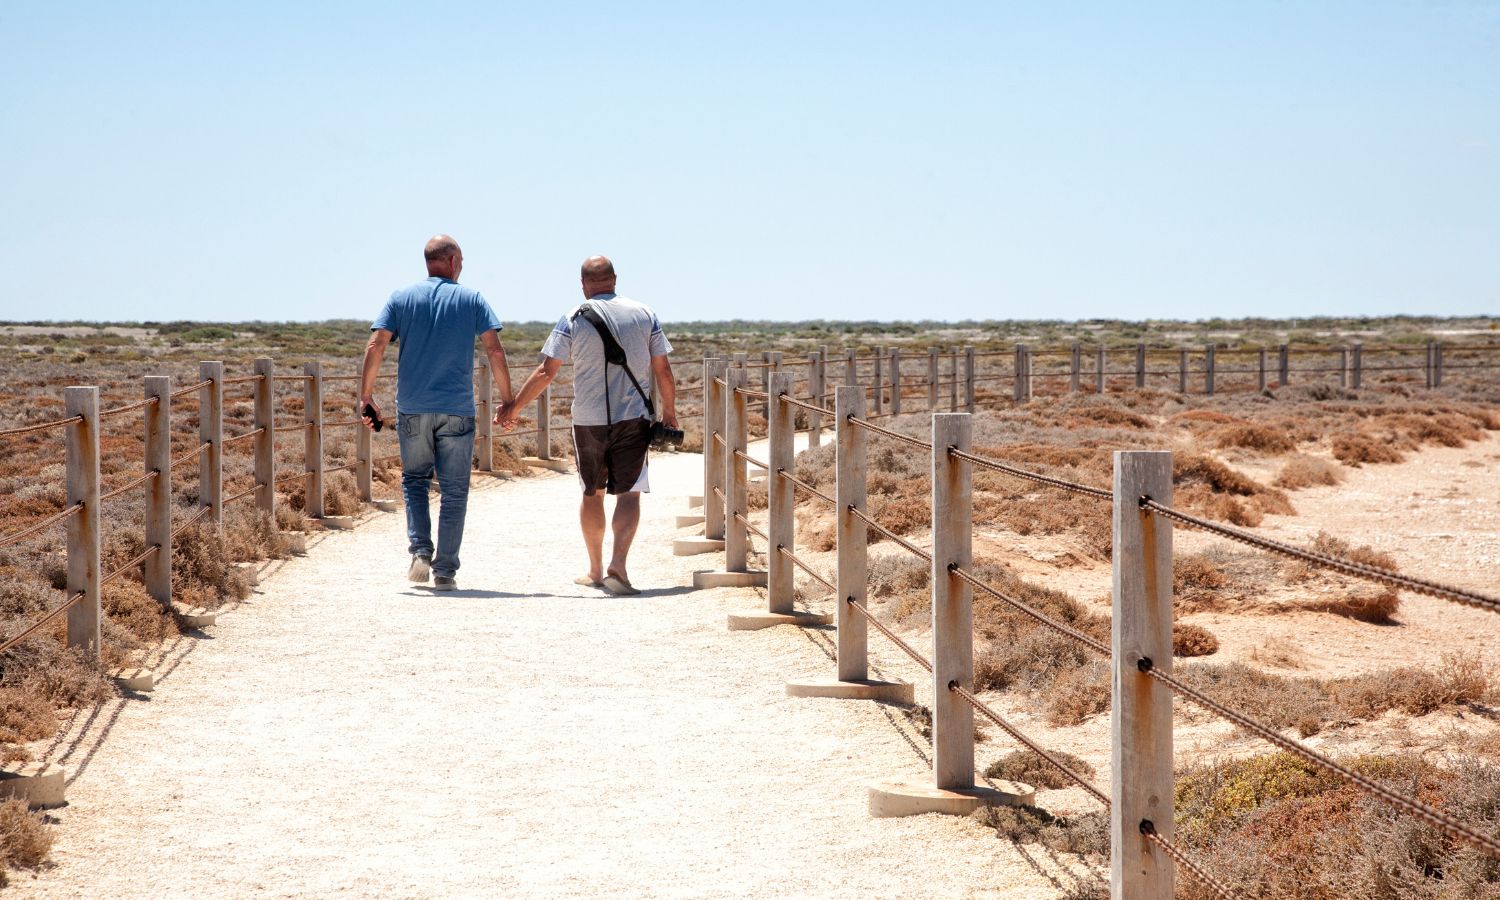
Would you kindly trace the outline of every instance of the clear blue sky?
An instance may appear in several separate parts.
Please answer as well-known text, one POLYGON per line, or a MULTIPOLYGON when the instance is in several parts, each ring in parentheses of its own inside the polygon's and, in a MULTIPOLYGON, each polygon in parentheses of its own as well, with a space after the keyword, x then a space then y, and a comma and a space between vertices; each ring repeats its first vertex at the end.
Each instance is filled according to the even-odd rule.
POLYGON ((420 245, 432 232, 449 231, 465 246, 465 281, 481 289, 504 319, 552 319, 575 300, 578 262, 599 251, 616 259, 623 291, 655 306, 664 319, 1208 317, 1212 316, 1500 312, 1500 2, 914 4, 910 3, 574 4, 41 3, 10 0, 0 17, 0 319, 310 319, 372 316, 393 288, 421 277, 420 245))

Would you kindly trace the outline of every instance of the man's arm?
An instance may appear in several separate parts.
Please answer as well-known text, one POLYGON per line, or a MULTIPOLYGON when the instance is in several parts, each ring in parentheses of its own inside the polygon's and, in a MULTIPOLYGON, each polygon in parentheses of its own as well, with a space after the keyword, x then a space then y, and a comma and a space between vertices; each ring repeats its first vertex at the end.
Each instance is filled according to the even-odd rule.
POLYGON ((492 329, 482 332, 481 339, 486 353, 493 379, 500 392, 500 406, 510 405, 514 397, 505 351, 496 331, 492 329))
POLYGON ((510 404, 502 404, 496 413, 494 421, 508 429, 514 426, 520 410, 538 397, 555 378, 562 364, 560 359, 545 356, 543 361, 529 376, 510 404))
POLYGON ((364 414, 364 408, 367 404, 373 409, 376 415, 380 416, 380 407, 374 402, 373 393, 378 373, 382 363, 385 350, 393 336, 393 332, 383 329, 375 329, 372 333, 364 353, 359 395, 359 411, 363 424, 368 428, 373 428, 373 420, 364 414))
POLYGON ((676 406, 676 390, 675 381, 668 356, 664 354, 652 357, 651 366, 653 375, 662 404, 661 421, 670 428, 679 428, 676 406))

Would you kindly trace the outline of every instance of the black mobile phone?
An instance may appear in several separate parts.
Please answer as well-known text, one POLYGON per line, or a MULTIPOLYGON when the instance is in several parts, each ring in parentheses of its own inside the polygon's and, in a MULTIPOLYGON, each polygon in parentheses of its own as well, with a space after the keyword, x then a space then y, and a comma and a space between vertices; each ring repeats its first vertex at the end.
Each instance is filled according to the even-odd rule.
POLYGON ((372 405, 367 403, 363 406, 362 415, 372 420, 372 429, 377 432, 381 431, 383 425, 383 421, 378 413, 372 405))

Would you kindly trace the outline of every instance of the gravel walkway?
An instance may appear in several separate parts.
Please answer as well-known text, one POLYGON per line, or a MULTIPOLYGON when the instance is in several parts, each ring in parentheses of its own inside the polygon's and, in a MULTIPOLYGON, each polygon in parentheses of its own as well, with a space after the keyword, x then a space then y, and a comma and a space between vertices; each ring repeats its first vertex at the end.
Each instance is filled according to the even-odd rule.
POLYGON ((210 633, 171 647, 157 692, 79 716, 48 757, 70 769, 69 806, 58 811, 56 867, 37 876, 17 873, 12 893, 33 897, 294 896, 460 897, 498 895, 1056 897, 1077 883, 1078 865, 1035 847, 1016 848, 970 820, 936 816, 876 821, 867 816, 865 786, 873 780, 924 778, 926 742, 912 733, 897 709, 866 702, 786 699, 785 679, 832 672, 827 633, 787 628, 731 634, 725 612, 764 603, 757 591, 692 591, 691 571, 721 563, 722 556, 672 557, 673 518, 701 488, 700 457, 682 454, 656 461, 631 573, 646 595, 620 599, 570 583, 585 567, 576 525, 576 479, 552 473, 503 483, 475 476, 458 592, 436 595, 406 584, 402 514, 377 514, 354 531, 319 535, 307 556, 276 565, 249 601, 223 615, 210 633))

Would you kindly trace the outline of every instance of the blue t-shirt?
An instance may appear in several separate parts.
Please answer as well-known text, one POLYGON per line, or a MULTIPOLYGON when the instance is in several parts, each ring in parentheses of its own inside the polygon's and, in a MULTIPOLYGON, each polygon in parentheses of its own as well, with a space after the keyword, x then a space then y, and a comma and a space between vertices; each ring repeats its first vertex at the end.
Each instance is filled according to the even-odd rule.
POLYGON ((489 330, 500 331, 504 328, 480 292, 444 278, 434 276, 395 292, 370 328, 391 331, 398 343, 397 409, 399 413, 438 413, 468 416, 476 415, 473 379, 475 337, 489 330))

